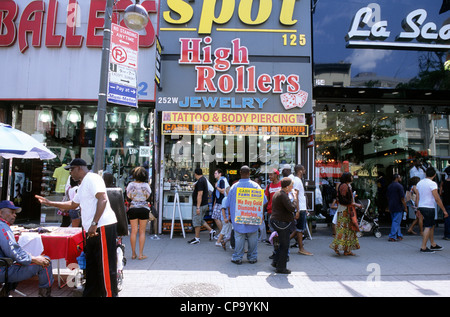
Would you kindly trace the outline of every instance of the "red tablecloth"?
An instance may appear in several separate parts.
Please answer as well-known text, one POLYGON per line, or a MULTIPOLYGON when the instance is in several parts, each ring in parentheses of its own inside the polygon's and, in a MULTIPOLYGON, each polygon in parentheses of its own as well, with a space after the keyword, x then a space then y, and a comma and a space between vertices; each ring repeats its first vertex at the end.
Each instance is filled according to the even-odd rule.
MULTIPOLYGON (((77 263, 76 259, 80 254, 82 250, 83 246, 83 236, 81 228, 63 228, 59 227, 54 229, 48 228, 52 231, 49 233, 45 233, 41 234, 42 243, 44 248, 43 254, 49 257, 53 260, 60 259, 66 259, 66 265, 73 263, 77 263)), ((18 236, 16 236, 16 240, 18 240, 18 236)))

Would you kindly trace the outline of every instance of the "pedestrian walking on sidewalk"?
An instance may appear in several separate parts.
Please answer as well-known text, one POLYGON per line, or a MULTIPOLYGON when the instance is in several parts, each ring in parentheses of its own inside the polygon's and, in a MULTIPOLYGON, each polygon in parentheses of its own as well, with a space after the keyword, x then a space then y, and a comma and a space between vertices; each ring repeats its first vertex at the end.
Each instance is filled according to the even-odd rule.
POLYGON ((227 203, 227 197, 224 197, 222 201, 221 210, 222 216, 221 221, 222 219, 222 229, 218 237, 218 239, 216 243, 216 246, 222 246, 226 252, 226 244, 231 238, 232 225, 229 211, 229 207, 226 207, 227 203))
POLYGON ((338 256, 342 250, 345 256, 355 254, 351 251, 361 248, 356 233, 359 230, 356 215, 355 206, 360 208, 360 205, 354 203, 351 184, 353 180, 352 176, 349 172, 345 172, 341 177, 339 186, 337 192, 338 209, 337 214, 336 235, 333 241, 330 245, 330 248, 334 250, 338 256))
POLYGON ((391 242, 403 239, 400 226, 402 219, 403 212, 407 212, 407 208, 405 200, 405 194, 403 186, 401 184, 402 177, 398 174, 394 174, 392 183, 388 186, 387 191, 388 205, 392 221, 391 228, 388 241, 392 241, 391 242))
MULTIPOLYGON (((444 179, 441 183, 440 190, 440 194, 442 198, 443 205, 445 206, 447 213, 450 213, 450 168, 445 169, 446 175, 446 179, 444 179)), ((450 240, 450 217, 447 217, 443 219, 445 223, 444 226, 444 239, 446 240, 450 240)))
POLYGON ((427 253, 434 253, 434 251, 441 251, 443 248, 435 243, 434 238, 435 219, 436 211, 435 203, 443 210, 444 218, 448 218, 448 214, 442 202, 438 192, 438 187, 434 179, 436 175, 436 171, 432 166, 426 169, 426 178, 422 179, 417 185, 418 195, 418 208, 423 217, 423 225, 424 229, 422 243, 420 250, 420 252, 427 253), (430 248, 426 247, 429 240, 430 242, 430 248))
POLYGON ((410 225, 407 234, 418 234, 414 231, 414 227, 417 223, 420 231, 420 235, 423 235, 423 218, 418 210, 417 205, 418 207, 418 202, 417 198, 418 194, 416 186, 420 179, 419 177, 415 176, 409 180, 409 189, 406 193, 405 197, 406 203, 408 207, 409 213, 409 218, 414 219, 410 225))
POLYGON ((197 168, 194 172, 194 176, 197 181, 194 186, 193 196, 192 217, 192 226, 194 227, 195 237, 187 243, 191 244, 196 244, 200 243, 200 235, 201 227, 204 225, 210 234, 210 240, 214 237, 215 231, 207 223, 204 219, 206 213, 209 209, 208 198, 209 194, 208 183, 207 179, 204 177, 201 168, 197 168))
POLYGON ((301 179, 305 172, 305 168, 301 164, 297 164, 294 169, 296 175, 292 178, 293 180, 293 190, 297 193, 296 203, 297 205, 295 218, 296 220, 296 230, 291 233, 291 239, 296 238, 298 246, 298 254, 305 255, 309 256, 314 255, 310 252, 305 250, 303 240, 303 234, 306 230, 307 222, 307 207, 305 194, 304 187, 303 183, 301 179))
POLYGON ((294 219, 293 215, 298 204, 295 198, 293 202, 289 197, 289 193, 293 190, 293 180, 288 177, 284 177, 281 181, 281 190, 274 194, 272 205, 273 206, 272 213, 270 220, 272 226, 278 235, 279 243, 279 247, 275 250, 273 258, 272 266, 276 268, 276 273, 289 274, 292 272, 286 268, 286 266, 289 248, 290 234, 295 230, 294 219))

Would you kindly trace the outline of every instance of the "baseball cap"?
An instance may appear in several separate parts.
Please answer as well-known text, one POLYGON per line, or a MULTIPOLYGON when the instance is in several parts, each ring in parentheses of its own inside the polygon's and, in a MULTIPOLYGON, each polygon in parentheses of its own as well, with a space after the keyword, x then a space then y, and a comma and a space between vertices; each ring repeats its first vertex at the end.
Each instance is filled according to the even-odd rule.
POLYGON ((76 166, 87 166, 87 164, 85 160, 78 158, 74 158, 69 164, 69 165, 64 166, 64 169, 68 170, 73 167, 76 166))
POLYGON ((287 169, 291 170, 292 169, 290 164, 284 164, 281 169, 282 170, 287 169))
POLYGON ((280 173, 277 169, 273 169, 272 172, 273 173, 279 175, 280 175, 280 173))
POLYGON ((22 209, 23 208, 15 206, 13 202, 6 200, 4 200, 0 202, 0 209, 6 208, 14 210, 16 210, 16 213, 20 213, 22 209))

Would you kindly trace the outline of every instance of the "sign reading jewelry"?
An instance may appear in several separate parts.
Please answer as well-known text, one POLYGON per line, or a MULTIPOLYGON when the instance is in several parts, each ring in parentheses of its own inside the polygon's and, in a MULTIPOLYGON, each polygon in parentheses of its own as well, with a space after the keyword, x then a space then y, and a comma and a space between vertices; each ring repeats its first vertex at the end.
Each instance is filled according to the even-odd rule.
POLYGON ((160 40, 163 47, 162 56, 161 89, 157 94, 157 110, 188 111, 192 110, 213 111, 268 112, 276 113, 287 112, 312 113, 311 58, 310 1, 302 0, 258 0, 228 0, 219 2, 214 0, 193 1, 170 0, 161 2, 160 40))

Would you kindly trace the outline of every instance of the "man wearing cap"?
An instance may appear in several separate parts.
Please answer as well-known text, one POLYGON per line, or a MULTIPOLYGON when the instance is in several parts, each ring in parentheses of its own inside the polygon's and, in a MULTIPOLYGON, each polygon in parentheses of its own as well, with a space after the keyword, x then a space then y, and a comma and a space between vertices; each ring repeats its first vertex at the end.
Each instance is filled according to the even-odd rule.
MULTIPOLYGON (((26 280, 38 274, 39 282, 39 297, 50 297, 51 291, 51 287, 54 281, 52 270, 51 262, 47 257, 41 256, 33 256, 27 252, 18 244, 10 227, 14 222, 16 218, 16 214, 21 212, 21 208, 16 206, 10 201, 5 200, 0 202, 0 257, 11 258, 15 263, 8 268, 8 285, 5 285, 3 291, 7 292, 8 287, 15 283, 26 280)), ((4 283, 6 267, 0 267, 0 282, 4 283)))
POLYGON ((267 202, 265 206, 265 208, 267 212, 267 218, 270 218, 272 211, 272 199, 274 194, 280 190, 281 190, 281 183, 279 178, 280 172, 276 169, 274 169, 268 174, 270 183, 269 184, 266 188, 265 191, 265 195, 267 198, 267 202))
POLYGON ((35 196, 42 204, 62 209, 76 209, 79 205, 81 209, 82 226, 86 232, 86 245, 84 251, 86 255, 86 282, 83 296, 88 297, 114 297, 118 295, 117 284, 117 265, 116 242, 117 234, 116 225, 117 221, 116 216, 109 202, 104 181, 102 177, 98 174, 89 172, 86 162, 80 158, 76 158, 68 165, 64 167, 70 171, 70 176, 75 180, 81 182, 78 191, 72 201, 60 202, 50 201, 43 197, 37 195, 35 196))
MULTIPOLYGON (((247 256, 249 263, 253 264, 257 262, 257 255, 258 233, 259 225, 242 224, 234 222, 236 215, 239 211, 236 203, 237 189, 240 188, 249 188, 262 189, 256 182, 250 180, 250 168, 245 165, 240 168, 240 180, 232 186, 228 194, 227 199, 223 207, 230 208, 230 216, 234 230, 235 246, 231 261, 236 264, 242 264, 244 253, 245 242, 248 241, 248 247, 247 256)), ((264 199, 263 203, 266 203, 266 198, 264 194, 264 199)))

